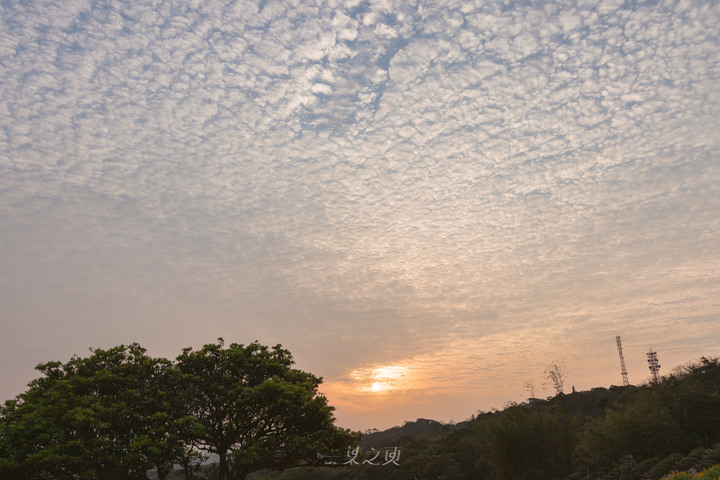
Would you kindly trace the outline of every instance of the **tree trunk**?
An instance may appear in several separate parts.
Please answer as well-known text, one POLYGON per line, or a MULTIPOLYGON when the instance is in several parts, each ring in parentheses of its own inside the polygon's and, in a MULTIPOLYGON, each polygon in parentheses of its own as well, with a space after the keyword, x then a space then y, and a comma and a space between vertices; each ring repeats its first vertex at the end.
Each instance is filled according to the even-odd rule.
MULTIPOLYGON (((193 464, 189 461, 187 461, 183 458, 179 460, 179 464, 182 469, 184 476, 184 480, 190 480, 194 479, 194 471, 193 464)), ((163 480, 161 477, 159 480, 163 480)))
POLYGON ((185 480, 193 480, 195 479, 194 472, 194 468, 191 464, 184 467, 183 468, 184 476, 185 480))
POLYGON ((219 453, 219 475, 218 480, 230 480, 230 476, 229 467, 227 460, 226 453, 219 453))
POLYGON ((164 480, 168 475, 170 471, 171 470, 164 466, 156 466, 156 471, 159 480, 164 480))

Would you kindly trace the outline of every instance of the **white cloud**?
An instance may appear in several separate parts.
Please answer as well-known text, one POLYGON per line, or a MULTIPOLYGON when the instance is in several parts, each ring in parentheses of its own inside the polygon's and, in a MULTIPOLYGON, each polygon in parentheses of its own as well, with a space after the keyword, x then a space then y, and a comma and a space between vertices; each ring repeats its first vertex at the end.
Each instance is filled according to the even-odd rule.
MULTIPOLYGON (((582 321, 584 345, 629 326, 631 318, 653 323, 666 336, 678 325, 695 332, 694 318, 717 316, 717 228, 718 140, 720 40, 716 30, 720 7, 706 3, 639 5, 629 10, 616 1, 554 3, 503 10, 501 3, 408 5, 389 2, 365 6, 267 2, 256 12, 207 1, 193 6, 166 1, 154 6, 131 2, 121 10, 86 1, 58 10, 51 2, 3 6, 0 43, 0 233, 3 301, 19 345, 25 316, 40 325, 43 315, 58 310, 58 322, 74 326, 62 339, 79 347, 116 327, 103 320, 122 298, 127 313, 178 331, 176 343, 197 342, 192 315, 215 316, 210 330, 224 337, 254 335, 295 343, 309 360, 316 347, 338 341, 336 356, 348 355, 348 370, 355 368, 371 344, 378 361, 406 358, 421 344, 429 355, 462 339, 478 347, 495 339, 558 340, 582 321), (49 306, 27 306, 45 297, 49 306)), ((142 337, 143 322, 130 320, 131 330, 142 337)))

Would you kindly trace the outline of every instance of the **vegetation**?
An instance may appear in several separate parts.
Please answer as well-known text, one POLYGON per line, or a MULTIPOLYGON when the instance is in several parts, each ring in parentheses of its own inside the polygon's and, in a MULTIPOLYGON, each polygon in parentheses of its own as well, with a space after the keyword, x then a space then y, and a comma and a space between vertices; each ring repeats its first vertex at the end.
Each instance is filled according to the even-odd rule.
POLYGON ((225 346, 221 338, 217 344, 206 345, 200 351, 184 350, 175 362, 149 357, 138 344, 93 351, 88 358, 73 357, 68 363, 48 362, 36 367, 44 375, 29 384, 29 390, 0 407, 0 479, 101 479, 106 480, 145 479, 150 469, 161 479, 166 478, 174 465, 183 465, 185 478, 193 478, 204 452, 217 454, 221 460, 214 478, 242 480, 251 472, 265 468, 279 469, 298 464, 318 464, 316 451, 343 453, 360 435, 334 426, 333 409, 318 391, 321 378, 293 368, 291 353, 279 346, 269 348, 258 344, 225 346))
POLYGON ((690 473, 686 472, 679 472, 672 475, 666 477, 666 480, 716 480, 720 479, 720 464, 711 468, 702 471, 694 475, 690 473))
POLYGON ((279 346, 270 348, 258 344, 225 346, 222 340, 196 351, 187 348, 174 362, 149 357, 138 344, 94 351, 90 357, 38 365, 43 376, 30 383, 29 390, 0 408, 0 479, 143 479, 150 470, 160 480, 184 478, 270 480, 345 480, 468 479, 479 480, 582 480, 719 479, 720 467, 720 360, 710 357, 684 366, 660 381, 639 386, 597 388, 584 392, 562 393, 562 370, 552 380, 557 395, 546 399, 529 398, 527 402, 507 405, 504 410, 480 413, 457 425, 421 419, 382 432, 370 431, 362 438, 360 455, 353 447, 360 441, 359 434, 334 427, 331 407, 317 389, 321 379, 293 368, 290 353, 279 346), (218 456, 217 464, 199 464, 209 454, 218 456), (330 457, 335 468, 322 468, 330 457), (330 456, 319 459, 319 451, 330 456))
MULTIPOLYGON (((521 404, 510 404, 504 410, 478 414, 468 421, 455 425, 445 425, 422 419, 386 431, 364 435, 362 446, 367 449, 394 446, 402 449, 402 460, 399 465, 378 466, 358 465, 326 471, 320 476, 290 469, 280 474, 265 471, 255 473, 250 480, 299 480, 307 478, 373 480, 434 480, 441 478, 456 480, 480 480, 551 479, 657 480, 681 469, 686 472, 673 480, 689 478, 716 479, 720 461, 720 364, 718 359, 704 359, 680 368, 657 384, 593 389, 585 392, 561 393, 545 400, 532 398, 521 404)), ((557 377, 556 391, 561 392, 562 377, 557 377)))
POLYGON ((293 368, 290 352, 278 346, 271 349, 256 343, 246 346, 235 344, 226 349, 221 342, 205 346, 200 351, 185 349, 177 360, 176 367, 181 376, 182 390, 187 411, 198 424, 197 434, 193 437, 196 447, 219 456, 219 478, 242 480, 250 473, 262 468, 283 469, 293 465, 318 463, 317 452, 342 452, 360 437, 333 426, 332 409, 324 396, 317 394, 321 379, 313 375, 293 368))

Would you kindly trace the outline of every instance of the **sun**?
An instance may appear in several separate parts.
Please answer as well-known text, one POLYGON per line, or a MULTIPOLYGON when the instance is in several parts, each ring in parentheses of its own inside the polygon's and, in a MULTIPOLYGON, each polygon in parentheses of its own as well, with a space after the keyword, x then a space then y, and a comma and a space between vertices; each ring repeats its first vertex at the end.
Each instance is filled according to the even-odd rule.
POLYGON ((382 366, 372 369, 369 375, 369 379, 373 382, 368 389, 370 391, 374 393, 382 393, 397 389, 406 373, 407 368, 397 365, 391 365, 387 366, 382 366))
POLYGON ((352 389, 356 392, 360 393, 383 394, 406 389, 408 388, 410 368, 399 364, 381 365, 374 366, 356 369, 347 376, 352 380, 353 385, 352 389))
POLYGON ((377 393, 386 391, 392 389, 392 386, 387 383, 381 382, 375 382, 370 386, 370 391, 377 393))

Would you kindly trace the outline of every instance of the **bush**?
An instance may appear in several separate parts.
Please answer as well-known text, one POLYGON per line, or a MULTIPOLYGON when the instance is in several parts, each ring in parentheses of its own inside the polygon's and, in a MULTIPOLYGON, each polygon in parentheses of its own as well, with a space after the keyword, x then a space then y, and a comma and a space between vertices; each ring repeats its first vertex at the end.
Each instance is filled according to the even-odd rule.
POLYGON ((702 459, 697 465, 697 469, 702 470, 711 468, 720 463, 720 445, 716 444, 715 449, 708 451, 702 459))
POLYGON ((720 465, 715 465, 715 466, 701 472, 696 476, 696 480, 716 480, 720 479, 720 465))
POLYGON ((679 472, 677 473, 665 478, 665 480, 692 480, 694 477, 690 474, 686 472, 679 472))
POLYGON ((638 464, 635 470, 636 475, 641 476, 647 472, 653 467, 659 463, 661 459, 658 457, 652 457, 643 461, 638 464))
POLYGON ((690 452, 687 456, 682 459, 678 463, 675 468, 680 471, 686 471, 693 467, 697 466, 703 456, 704 452, 703 448, 696 448, 690 452))
POLYGON ((701 472, 694 476, 686 472, 679 472, 664 478, 664 480, 720 480, 720 465, 716 465, 712 467, 701 472))
POLYGON ((656 465, 647 472, 643 477, 651 480, 655 480, 661 478, 674 468, 677 463, 683 458, 683 454, 675 453, 670 455, 656 465))

